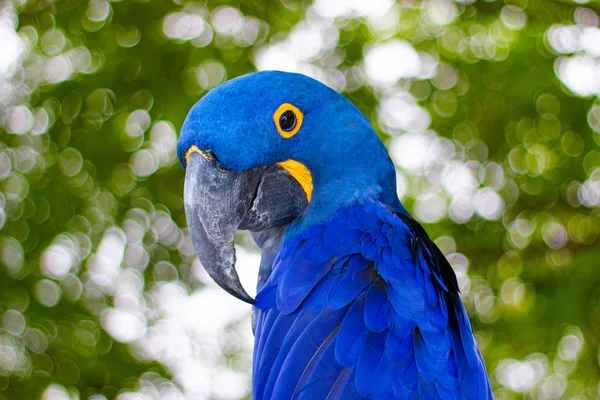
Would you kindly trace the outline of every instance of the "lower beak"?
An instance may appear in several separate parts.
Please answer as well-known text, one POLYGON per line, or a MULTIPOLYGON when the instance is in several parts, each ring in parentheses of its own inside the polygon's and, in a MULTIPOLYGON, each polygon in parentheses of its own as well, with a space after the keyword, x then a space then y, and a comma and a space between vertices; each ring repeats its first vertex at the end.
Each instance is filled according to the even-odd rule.
POLYGON ((184 203, 188 226, 194 247, 203 266, 214 281, 231 295, 251 304, 255 303, 242 286, 235 268, 236 259, 234 243, 234 237, 237 230, 259 231, 288 224, 302 213, 307 205, 306 196, 300 184, 283 169, 277 166, 255 168, 241 172, 231 172, 219 168, 214 159, 194 151, 188 159, 184 191, 184 203))

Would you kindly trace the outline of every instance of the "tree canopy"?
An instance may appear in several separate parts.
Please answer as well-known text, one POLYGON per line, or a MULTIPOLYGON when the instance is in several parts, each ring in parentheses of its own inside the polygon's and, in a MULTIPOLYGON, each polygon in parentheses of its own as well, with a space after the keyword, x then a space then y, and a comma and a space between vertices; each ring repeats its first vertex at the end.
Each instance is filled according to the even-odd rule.
MULTIPOLYGON (((594 0, 479 0, 347 1, 325 0, 238 1, 132 0, 4 0, 0 10, 0 399, 237 399, 250 398, 251 309, 214 286, 196 259, 187 230, 182 200, 184 174, 175 155, 178 132, 190 107, 212 88, 226 80, 259 69, 291 70, 312 76, 344 94, 370 118, 397 166, 399 196, 409 211, 422 223, 452 264, 498 399, 596 399, 600 397, 600 82, 600 4, 594 0)), ((239 235, 239 267, 248 288, 255 278, 259 254, 248 235, 239 235)))

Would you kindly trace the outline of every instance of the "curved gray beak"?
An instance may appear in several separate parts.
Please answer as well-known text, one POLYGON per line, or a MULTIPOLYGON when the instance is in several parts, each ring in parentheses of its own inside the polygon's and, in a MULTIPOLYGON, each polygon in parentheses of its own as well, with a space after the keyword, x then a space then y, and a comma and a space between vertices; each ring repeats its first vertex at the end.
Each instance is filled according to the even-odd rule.
POLYGON ((187 221, 194 248, 204 268, 214 281, 231 295, 251 304, 255 303, 242 286, 235 268, 236 259, 234 243, 234 237, 237 230, 250 230, 254 232, 288 224, 302 213, 307 205, 306 197, 302 188, 286 171, 279 167, 259 167, 241 172, 233 172, 220 169, 216 160, 208 153, 193 152, 188 160, 184 188, 184 203, 187 221))

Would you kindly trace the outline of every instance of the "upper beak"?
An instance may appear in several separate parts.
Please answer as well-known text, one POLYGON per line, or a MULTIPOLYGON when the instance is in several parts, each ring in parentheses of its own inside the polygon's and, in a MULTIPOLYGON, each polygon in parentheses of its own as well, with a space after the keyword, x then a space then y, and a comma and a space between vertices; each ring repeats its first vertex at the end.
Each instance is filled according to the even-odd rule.
POLYGON ((287 224, 300 215, 307 206, 306 196, 300 184, 283 169, 277 166, 255 168, 241 172, 231 172, 219 168, 214 157, 201 152, 194 152, 188 157, 184 190, 184 203, 188 226, 194 247, 200 261, 212 279, 230 294, 253 305, 254 301, 243 288, 235 268, 236 260, 234 242, 234 236, 237 230, 247 229, 253 231, 259 231, 287 224))

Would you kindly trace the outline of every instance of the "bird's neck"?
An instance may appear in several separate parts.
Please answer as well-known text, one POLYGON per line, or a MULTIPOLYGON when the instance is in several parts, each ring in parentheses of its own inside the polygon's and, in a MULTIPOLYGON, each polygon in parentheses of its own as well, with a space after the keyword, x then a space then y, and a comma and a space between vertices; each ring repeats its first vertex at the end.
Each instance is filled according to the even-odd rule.
POLYGON ((300 232, 314 225, 326 222, 340 210, 347 207, 378 201, 386 204, 398 212, 406 212, 398 199, 396 189, 396 175, 395 168, 382 143, 375 137, 379 146, 370 146, 375 154, 353 154, 350 162, 341 162, 337 159, 328 160, 324 168, 313 168, 313 192, 311 201, 302 216, 290 226, 286 235, 290 236, 300 232))

